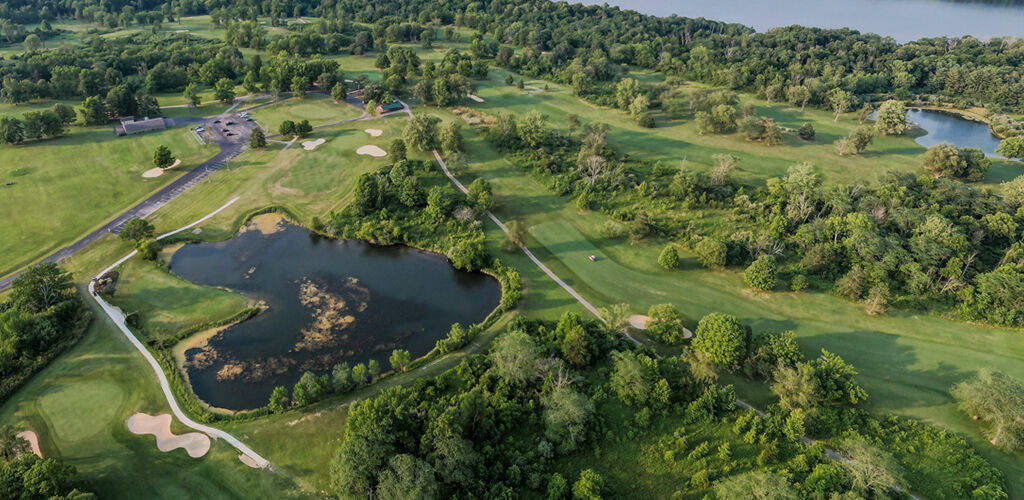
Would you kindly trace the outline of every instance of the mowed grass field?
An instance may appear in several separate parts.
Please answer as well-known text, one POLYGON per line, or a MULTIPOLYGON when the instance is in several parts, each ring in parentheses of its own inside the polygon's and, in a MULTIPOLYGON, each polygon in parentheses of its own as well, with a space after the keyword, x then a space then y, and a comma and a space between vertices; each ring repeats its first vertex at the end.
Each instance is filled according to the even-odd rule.
MULTIPOLYGON (((96 492, 99 498, 143 498, 166 499, 195 498, 271 498, 294 497, 299 493, 292 480, 283 474, 249 468, 238 460, 238 452, 224 441, 214 441, 207 456, 193 460, 182 448, 165 454, 158 450, 153 436, 131 434, 125 420, 137 411, 152 414, 166 413, 170 410, 148 365, 116 328, 95 308, 96 318, 81 343, 60 357, 0 407, 0 422, 22 429, 31 429, 38 433, 43 456, 59 457, 78 469, 89 490, 96 492)), ((175 420, 171 431, 179 434, 189 431, 175 420)))
POLYGON ((309 93, 303 98, 291 98, 274 105, 254 110, 249 114, 270 134, 276 133, 283 121, 290 120, 296 123, 307 119, 312 126, 321 125, 359 117, 363 111, 345 102, 336 102, 328 95, 317 93, 309 93))
POLYGON ((115 137, 111 127, 73 127, 67 136, 15 146, 3 145, 0 149, 0 214, 6 222, 0 226, 0 276, 6 275, 76 240, 219 151, 216 145, 200 146, 187 128, 180 127, 135 136, 115 137), (141 174, 152 167, 153 152, 160 145, 166 145, 183 164, 157 178, 143 178, 141 174))
POLYGON ((236 294, 217 288, 196 286, 151 263, 135 258, 126 262, 120 270, 121 276, 111 302, 127 314, 137 313, 142 327, 136 334, 142 334, 145 339, 163 339, 188 326, 220 320, 231 316, 246 307, 246 300, 236 294))

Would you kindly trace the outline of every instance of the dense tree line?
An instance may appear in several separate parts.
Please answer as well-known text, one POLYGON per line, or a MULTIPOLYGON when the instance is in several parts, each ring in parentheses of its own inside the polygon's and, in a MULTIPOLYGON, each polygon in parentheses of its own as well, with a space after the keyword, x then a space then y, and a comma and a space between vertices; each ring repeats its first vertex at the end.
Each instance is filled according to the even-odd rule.
POLYGON ((72 284, 71 276, 53 263, 44 263, 28 269, 12 283, 9 300, 0 304, 0 401, 5 399, 24 383, 27 379, 79 338, 87 325, 91 316, 82 303, 72 284))
POLYGON ((910 483, 937 498, 1006 498, 1001 475, 959 437, 919 423, 893 417, 879 420, 855 407, 866 395, 853 379, 856 371, 831 352, 806 362, 791 333, 754 335, 734 318, 718 314, 705 317, 697 334, 708 339, 677 357, 661 359, 571 312, 555 323, 516 319, 495 341, 488 355, 474 355, 438 377, 418 380, 411 388, 394 387, 355 405, 345 426, 345 437, 331 467, 333 490, 340 498, 425 498, 454 496, 584 498, 637 494, 612 488, 599 472, 616 466, 603 458, 602 448, 643 441, 638 457, 614 455, 614 460, 638 460, 640 472, 679 478, 677 495, 724 499, 750 496, 751 488, 766 488, 776 498, 900 498, 910 483), (764 415, 736 410, 734 390, 714 384, 717 374, 735 370, 771 380, 783 402, 764 415), (847 461, 829 461, 821 444, 808 445, 800 440, 806 433, 834 441, 847 461), (723 427, 713 440, 700 429, 723 427), (731 353, 721 358, 707 358, 709 350, 731 353), (583 468, 579 463, 601 463, 601 467, 583 468))

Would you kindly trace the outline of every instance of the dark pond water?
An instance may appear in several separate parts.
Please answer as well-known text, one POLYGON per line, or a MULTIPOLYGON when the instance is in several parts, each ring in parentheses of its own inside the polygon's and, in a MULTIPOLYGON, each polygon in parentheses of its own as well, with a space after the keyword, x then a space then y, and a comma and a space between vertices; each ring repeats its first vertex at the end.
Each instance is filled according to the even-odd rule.
POLYGON ((928 147, 944 142, 950 143, 962 148, 971 147, 981 149, 987 156, 1000 156, 995 151, 1001 140, 992 134, 987 124, 968 120, 946 113, 937 112, 928 110, 913 109, 907 112, 909 120, 917 123, 928 133, 915 139, 921 145, 928 147))
MULTIPOLYGON (((702 17, 713 20, 744 24, 762 32, 777 27, 798 25, 828 28, 840 28, 845 27, 892 37, 901 42, 928 37, 972 35, 981 39, 1006 36, 1024 36, 1024 8, 973 3, 959 3, 937 0, 687 0, 614 0, 607 3, 651 15, 666 16, 673 14, 693 18, 702 17)), ((587 4, 602 4, 605 0, 583 0, 587 4)))
POLYGON ((305 229, 274 219, 262 218, 228 241, 185 245, 172 256, 171 269, 178 276, 201 285, 223 287, 265 303, 270 308, 252 319, 205 338, 190 338, 184 352, 185 368, 195 393, 212 406, 234 410, 255 408, 266 404, 274 386, 292 387, 306 369, 320 375, 328 372, 334 364, 347 361, 351 365, 375 359, 387 370, 391 351, 397 348, 409 350, 413 359, 429 352, 438 340, 445 337, 452 323, 473 324, 485 318, 500 302, 500 284, 487 275, 456 270, 442 256, 405 247, 379 247, 361 241, 324 239, 305 229))

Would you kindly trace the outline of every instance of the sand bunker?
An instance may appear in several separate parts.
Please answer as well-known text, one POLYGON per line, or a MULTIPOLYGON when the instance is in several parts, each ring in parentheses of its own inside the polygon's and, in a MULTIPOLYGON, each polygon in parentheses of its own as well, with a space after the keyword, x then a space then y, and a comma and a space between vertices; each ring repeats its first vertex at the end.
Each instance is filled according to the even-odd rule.
POLYGON ((258 469, 261 468, 257 462, 253 459, 247 455, 242 454, 238 457, 241 462, 250 467, 258 469))
POLYGON ((158 449, 163 452, 168 452, 183 447, 192 458, 198 458, 203 456, 209 451, 211 444, 210 438, 205 434, 194 432, 178 435, 171 433, 170 428, 172 417, 168 414, 153 416, 143 413, 137 413, 128 418, 126 423, 130 431, 135 434, 151 434, 156 437, 158 449))
POLYGON ((153 178, 161 176, 166 170, 172 169, 181 164, 181 160, 177 158, 173 164, 165 168, 154 168, 146 171, 141 175, 145 178, 153 178))
POLYGON ((27 430, 16 433, 16 436, 25 440, 29 442, 30 448, 33 453, 40 458, 44 457, 43 456, 40 448, 37 434, 31 430, 27 430))
POLYGON ((383 131, 379 129, 374 129, 370 128, 372 129, 366 129, 363 131, 373 137, 377 137, 381 135, 382 135, 383 131))
POLYGON ((635 328, 645 330, 647 326, 647 323, 652 319, 648 316, 644 315, 633 315, 628 318, 629 325, 635 328))
POLYGON ((320 145, 325 143, 327 141, 322 138, 312 141, 305 141, 301 143, 302 147, 307 151, 311 151, 315 149, 320 145))
POLYGON ((357 149, 357 154, 364 155, 369 155, 375 157, 381 157, 386 156, 387 153, 382 149, 375 145, 365 145, 357 149))
MULTIPOLYGON (((643 315, 632 315, 627 320, 631 327, 646 331, 648 322, 652 320, 649 316, 643 315)), ((693 337, 693 332, 683 327, 683 335, 684 339, 689 339, 693 337)))
POLYGON ((534 86, 526 86, 525 89, 527 90, 528 94, 543 92, 544 90, 538 87, 534 86))
POLYGON ((484 99, 472 94, 468 94, 467 97, 476 102, 480 102, 481 103, 486 101, 484 99))

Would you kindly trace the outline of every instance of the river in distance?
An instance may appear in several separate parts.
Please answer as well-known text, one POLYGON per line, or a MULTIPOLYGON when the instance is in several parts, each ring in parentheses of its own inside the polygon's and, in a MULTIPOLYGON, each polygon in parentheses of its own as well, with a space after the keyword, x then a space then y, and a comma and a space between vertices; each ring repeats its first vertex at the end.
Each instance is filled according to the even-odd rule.
MULTIPOLYGON (((701 17, 712 20, 743 24, 762 32, 778 27, 796 25, 830 28, 850 28, 892 37, 901 43, 926 37, 971 35, 981 39, 1008 36, 1024 37, 1024 7, 991 5, 978 3, 957 3, 939 0, 683 0, 633 0, 629 2, 618 0, 607 3, 647 14, 661 16, 676 15, 693 18, 701 17)), ((583 3, 601 5, 604 1, 584 0, 583 3)))

